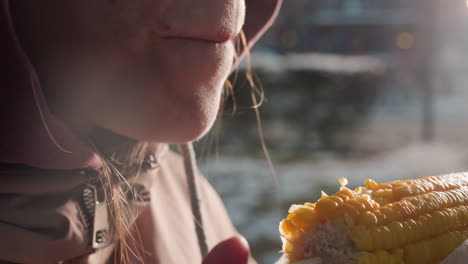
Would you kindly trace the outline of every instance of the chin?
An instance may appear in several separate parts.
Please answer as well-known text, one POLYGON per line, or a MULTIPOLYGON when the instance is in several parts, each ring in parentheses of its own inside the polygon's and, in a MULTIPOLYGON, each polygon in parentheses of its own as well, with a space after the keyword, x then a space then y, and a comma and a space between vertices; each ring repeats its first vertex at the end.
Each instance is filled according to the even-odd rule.
POLYGON ((181 108, 174 109, 174 112, 179 114, 170 119, 166 119, 161 123, 162 127, 157 126, 159 129, 159 133, 153 135, 153 141, 163 141, 169 143, 183 143, 200 139, 211 129, 218 115, 219 107, 219 97, 214 98, 209 98, 216 102, 202 102, 195 100, 192 105, 188 105, 188 104, 181 108))
POLYGON ((110 114, 94 123, 118 134, 142 141, 153 142, 176 143, 183 143, 199 139, 205 135, 212 127, 218 115, 224 79, 218 81, 215 86, 195 86, 191 89, 187 89, 183 95, 176 93, 167 93, 161 94, 155 99, 147 98, 146 103, 119 105, 112 107, 114 111, 109 111, 110 114))
POLYGON ((192 109, 191 113, 177 118, 178 119, 167 119, 151 120, 139 122, 120 124, 101 124, 101 126, 115 133, 137 140, 141 141, 165 143, 173 143, 177 144, 184 143, 200 139, 210 130, 216 119, 217 114, 206 113, 192 109))

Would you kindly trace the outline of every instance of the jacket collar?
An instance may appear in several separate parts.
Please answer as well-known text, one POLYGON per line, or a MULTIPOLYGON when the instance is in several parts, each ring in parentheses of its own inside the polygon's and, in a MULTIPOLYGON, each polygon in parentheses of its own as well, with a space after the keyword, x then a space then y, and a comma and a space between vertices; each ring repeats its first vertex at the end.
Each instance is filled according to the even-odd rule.
MULTIPOLYGON (((106 202, 101 200, 98 204, 95 199, 102 199, 103 195, 99 195, 101 188, 98 171, 87 169, 62 170, 40 169, 24 165, 0 163, 0 177, 2 181, 0 188, 0 233, 5 239, 0 240, 0 262, 5 261, 13 263, 59 263, 64 260, 77 259, 86 259, 85 263, 100 263, 107 257, 100 256, 97 262, 88 261, 88 255, 94 252, 101 254, 110 253, 109 245, 110 232, 106 202)), ((137 215, 147 206, 150 201, 149 191, 154 182, 162 164, 166 162, 168 151, 167 145, 155 145, 150 149, 158 163, 154 166, 144 169, 137 175, 128 179, 129 185, 132 189, 133 196, 129 196, 128 200, 137 215)))

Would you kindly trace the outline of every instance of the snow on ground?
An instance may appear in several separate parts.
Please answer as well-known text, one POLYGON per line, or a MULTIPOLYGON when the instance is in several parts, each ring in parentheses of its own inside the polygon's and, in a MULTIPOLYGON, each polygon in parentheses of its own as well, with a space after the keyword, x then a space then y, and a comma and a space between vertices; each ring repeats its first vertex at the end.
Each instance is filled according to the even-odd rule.
POLYGON ((201 169, 223 198, 234 223, 243 235, 250 241, 253 252, 260 263, 272 263, 279 258, 280 242, 278 231, 278 223, 287 213, 285 203, 301 203, 308 201, 317 196, 321 186, 335 186, 338 191, 338 179, 342 177, 348 178, 351 187, 359 185, 367 178, 371 178, 379 182, 402 179, 413 178, 438 174, 468 170, 468 151, 459 146, 440 143, 426 144, 413 144, 366 159, 341 159, 331 156, 296 163, 276 164, 277 174, 277 182, 271 174, 265 161, 245 158, 223 156, 217 160, 205 161, 200 164, 201 169))

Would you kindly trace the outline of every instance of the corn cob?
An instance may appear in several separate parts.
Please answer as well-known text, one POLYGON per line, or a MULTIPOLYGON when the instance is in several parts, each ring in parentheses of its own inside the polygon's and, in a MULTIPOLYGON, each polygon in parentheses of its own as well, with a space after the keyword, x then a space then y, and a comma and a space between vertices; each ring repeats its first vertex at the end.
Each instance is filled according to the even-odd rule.
POLYGON ((451 253, 468 238, 468 173, 457 173, 430 177, 414 180, 397 181, 379 184, 371 180, 365 180, 365 186, 352 190, 345 187, 347 183, 345 178, 340 179, 341 190, 330 196, 324 195, 315 203, 306 203, 302 205, 294 205, 290 208, 288 217, 280 223, 280 231, 283 242, 283 251, 289 263, 296 263, 305 259, 320 258, 322 263, 353 264, 411 264, 438 263, 451 253))

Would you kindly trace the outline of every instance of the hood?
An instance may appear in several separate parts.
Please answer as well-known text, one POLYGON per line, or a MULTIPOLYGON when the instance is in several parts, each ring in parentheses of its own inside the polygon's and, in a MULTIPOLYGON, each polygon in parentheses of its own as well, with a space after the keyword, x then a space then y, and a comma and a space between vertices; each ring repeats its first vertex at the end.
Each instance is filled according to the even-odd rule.
POLYGON ((99 167, 100 163, 98 156, 89 148, 58 119, 49 111, 35 71, 21 47, 13 27, 8 0, 1 0, 0 5, 0 59, 0 85, 2 94, 0 98, 0 119, 2 126, 0 133, 0 161, 10 163, 20 163, 40 168, 69 169, 91 167, 99 167))
MULTIPOLYGON (((56 169, 98 168, 101 164, 99 157, 76 135, 60 120, 52 114, 48 107, 36 73, 32 65, 21 46, 14 29, 10 12, 9 0, 0 0, 0 85, 1 89, 0 104, 0 119, 2 124, 0 134, 0 161, 8 163, 19 163, 39 168, 56 169)), ((246 36, 249 49, 264 32, 269 28, 278 12, 282 0, 246 0, 247 11, 245 24, 243 29, 246 36)), ((245 49, 241 56, 247 54, 245 49)))

